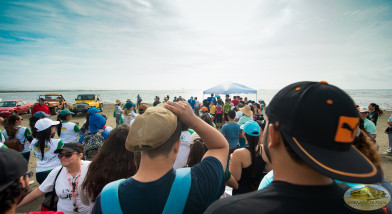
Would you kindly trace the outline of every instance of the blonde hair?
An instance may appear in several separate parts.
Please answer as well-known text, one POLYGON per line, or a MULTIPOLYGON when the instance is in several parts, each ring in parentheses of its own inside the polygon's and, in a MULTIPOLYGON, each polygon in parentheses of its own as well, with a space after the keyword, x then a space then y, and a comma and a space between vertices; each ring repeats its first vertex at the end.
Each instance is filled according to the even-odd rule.
POLYGON ((123 115, 127 116, 132 110, 132 107, 131 109, 125 108, 123 112, 123 115))

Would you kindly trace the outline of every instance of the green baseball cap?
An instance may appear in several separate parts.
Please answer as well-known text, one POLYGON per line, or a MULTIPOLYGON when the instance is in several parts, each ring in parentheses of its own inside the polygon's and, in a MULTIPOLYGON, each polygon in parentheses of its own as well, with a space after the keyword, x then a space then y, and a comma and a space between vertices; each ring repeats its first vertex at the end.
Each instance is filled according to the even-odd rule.
POLYGON ((61 116, 65 116, 69 114, 74 114, 74 113, 68 110, 61 110, 59 114, 61 116))

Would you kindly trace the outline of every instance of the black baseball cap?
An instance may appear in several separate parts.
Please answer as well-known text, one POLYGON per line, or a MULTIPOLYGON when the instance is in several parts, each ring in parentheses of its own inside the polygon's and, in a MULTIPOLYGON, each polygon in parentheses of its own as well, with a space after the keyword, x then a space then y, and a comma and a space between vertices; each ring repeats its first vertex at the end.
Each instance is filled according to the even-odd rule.
POLYGON ((359 115, 352 99, 342 90, 324 81, 320 82, 311 82, 305 81, 291 84, 287 86, 278 92, 271 101, 266 111, 269 122, 275 126, 281 132, 284 139, 301 159, 320 173, 332 178, 344 181, 358 183, 375 183, 381 181, 382 177, 380 171, 377 167, 352 145, 359 130, 359 115))
POLYGON ((12 149, 5 148, 1 148, 0 151, 0 193, 4 190, 16 180, 27 173, 27 169, 28 163, 24 157, 18 152, 12 149))
POLYGON ((54 153, 59 153, 63 150, 71 152, 83 153, 84 148, 82 144, 78 143, 67 143, 65 144, 64 144, 62 148, 58 149, 55 150, 54 153))

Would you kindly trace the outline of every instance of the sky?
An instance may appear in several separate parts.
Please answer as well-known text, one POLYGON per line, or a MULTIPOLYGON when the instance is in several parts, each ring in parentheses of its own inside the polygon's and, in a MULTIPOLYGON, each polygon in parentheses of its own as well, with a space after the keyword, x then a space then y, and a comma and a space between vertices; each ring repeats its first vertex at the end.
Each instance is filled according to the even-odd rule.
POLYGON ((109 90, 166 90, 191 89, 202 90, 227 81, 237 82, 255 89, 278 89, 297 81, 325 81, 344 89, 391 89, 392 73, 392 0, 250 0, 245 1, 231 0, 173 0, 169 1, 153 0, 70 0, 48 1, 44 0, 18 1, 0 0, 0 90, 102 89, 109 90))

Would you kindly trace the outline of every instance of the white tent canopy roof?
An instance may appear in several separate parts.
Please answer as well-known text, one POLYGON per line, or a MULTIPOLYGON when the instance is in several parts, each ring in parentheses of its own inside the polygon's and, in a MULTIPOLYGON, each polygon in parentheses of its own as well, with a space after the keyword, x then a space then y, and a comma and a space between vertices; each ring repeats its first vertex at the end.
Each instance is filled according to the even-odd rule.
POLYGON ((226 83, 219 84, 215 86, 204 91, 203 90, 203 94, 213 94, 211 93, 218 94, 235 94, 239 93, 250 94, 257 94, 257 90, 253 89, 241 84, 232 82, 224 82, 226 83))

